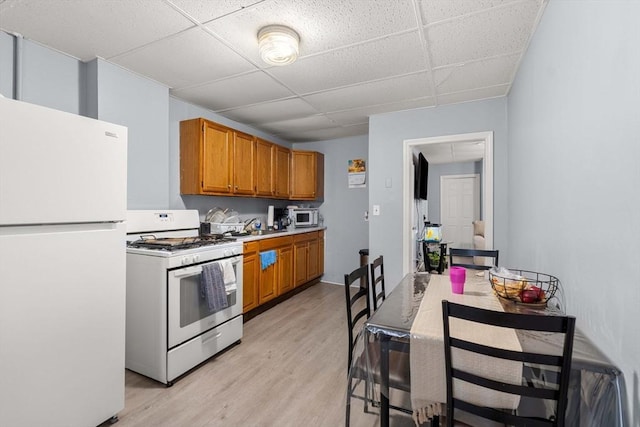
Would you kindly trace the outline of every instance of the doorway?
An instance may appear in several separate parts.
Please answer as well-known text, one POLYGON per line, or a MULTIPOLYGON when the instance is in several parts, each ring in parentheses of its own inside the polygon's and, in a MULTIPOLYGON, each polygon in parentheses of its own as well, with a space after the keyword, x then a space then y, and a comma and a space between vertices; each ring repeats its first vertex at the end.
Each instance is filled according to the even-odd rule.
POLYGON ((415 229, 416 219, 412 208, 414 203, 413 152, 423 146, 433 144, 449 145, 464 144, 480 141, 484 144, 484 152, 482 160, 482 171, 481 206, 482 216, 485 223, 485 238, 487 248, 493 248, 493 131, 482 132, 435 137, 406 140, 403 143, 403 253, 403 275, 414 271, 416 258, 415 250, 417 229, 415 229))

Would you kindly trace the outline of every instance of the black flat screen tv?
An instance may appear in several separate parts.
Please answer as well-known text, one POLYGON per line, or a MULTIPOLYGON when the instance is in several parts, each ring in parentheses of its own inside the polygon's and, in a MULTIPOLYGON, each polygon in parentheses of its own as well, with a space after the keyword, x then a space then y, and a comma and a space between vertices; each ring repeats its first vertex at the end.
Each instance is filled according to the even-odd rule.
POLYGON ((428 175, 428 171, 429 167, 428 162, 421 152, 419 153, 417 162, 415 168, 414 193, 414 199, 420 199, 427 200, 428 175))

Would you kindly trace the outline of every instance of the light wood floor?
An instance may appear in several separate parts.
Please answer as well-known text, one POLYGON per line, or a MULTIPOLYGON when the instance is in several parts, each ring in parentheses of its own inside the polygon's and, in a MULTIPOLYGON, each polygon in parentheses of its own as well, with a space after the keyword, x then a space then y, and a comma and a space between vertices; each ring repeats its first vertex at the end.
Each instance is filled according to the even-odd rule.
MULTIPOLYGON (((245 323, 242 342, 207 362, 169 387, 132 372, 126 370, 125 408, 118 414, 119 420, 115 427, 169 427, 228 426, 344 426, 347 373, 347 337, 344 288, 338 285, 319 283, 245 323)), ((351 421, 353 426, 373 426, 379 423, 377 414, 364 414, 361 400, 353 399, 351 421)), ((409 416, 392 411, 392 426, 413 426, 409 416)))

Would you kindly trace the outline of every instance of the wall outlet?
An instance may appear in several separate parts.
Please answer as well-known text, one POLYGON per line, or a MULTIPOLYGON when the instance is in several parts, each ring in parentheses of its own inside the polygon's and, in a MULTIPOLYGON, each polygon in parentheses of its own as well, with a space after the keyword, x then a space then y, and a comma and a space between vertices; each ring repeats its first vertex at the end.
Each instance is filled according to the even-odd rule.
POLYGON ((375 216, 379 216, 380 214, 380 205, 373 205, 373 215, 375 216))

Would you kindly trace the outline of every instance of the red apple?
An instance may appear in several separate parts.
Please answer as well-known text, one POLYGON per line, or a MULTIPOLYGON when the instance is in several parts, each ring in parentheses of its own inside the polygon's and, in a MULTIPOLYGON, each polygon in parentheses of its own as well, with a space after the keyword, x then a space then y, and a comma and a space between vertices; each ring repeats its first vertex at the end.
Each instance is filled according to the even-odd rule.
POLYGON ((527 289, 522 291, 520 295, 520 298, 523 303, 534 303, 538 301, 540 293, 540 289, 536 289, 527 289))
POLYGON ((530 289, 536 291, 537 293, 536 301, 540 301, 544 300, 545 296, 545 294, 543 290, 540 287, 531 285, 530 289))

